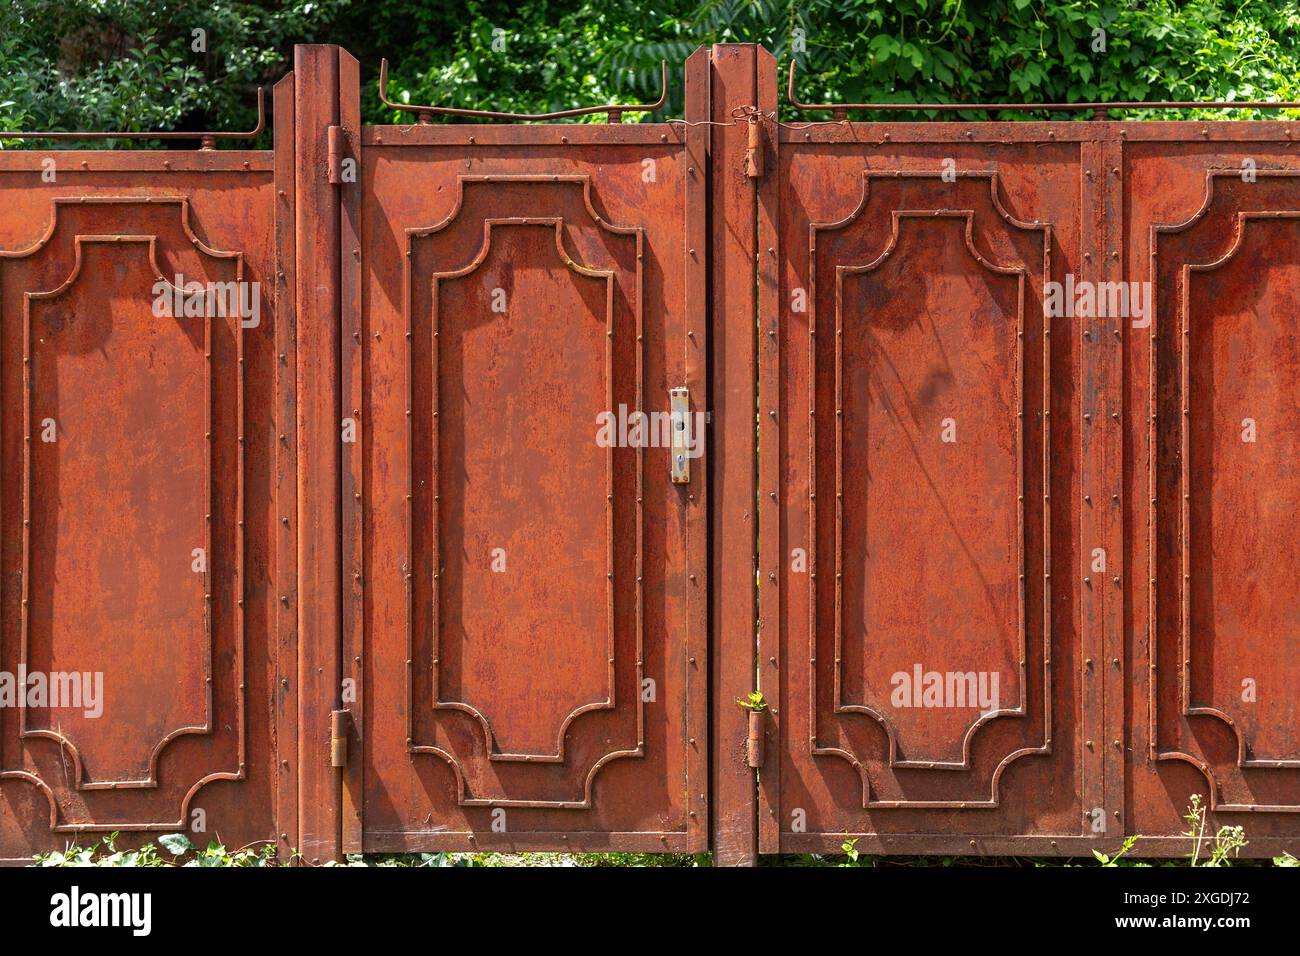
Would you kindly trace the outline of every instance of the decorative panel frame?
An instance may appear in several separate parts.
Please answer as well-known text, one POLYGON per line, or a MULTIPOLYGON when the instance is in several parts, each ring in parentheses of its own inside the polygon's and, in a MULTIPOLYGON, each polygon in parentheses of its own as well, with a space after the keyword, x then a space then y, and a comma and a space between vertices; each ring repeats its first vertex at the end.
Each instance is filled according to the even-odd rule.
MULTIPOLYGON (((433 474, 431 519, 434 569, 441 568, 441 543, 439 514, 440 462, 439 397, 441 393, 439 334, 440 326, 439 289, 446 280, 467 277, 479 269, 491 252, 493 228, 507 226, 551 228, 554 232, 557 258, 570 273, 604 282, 606 305, 604 371, 607 380, 606 405, 616 409, 614 390, 614 322, 615 270, 588 267, 576 261, 564 247, 563 216, 530 216, 509 218, 488 217, 483 220, 482 244, 466 265, 453 270, 432 273, 432 436, 433 474)), ((590 175, 543 176, 524 174, 497 175, 463 175, 457 178, 457 202, 446 218, 435 226, 407 228, 403 279, 407 341, 408 457, 414 467, 414 448, 409 421, 415 398, 412 350, 413 326, 414 242, 443 231, 461 215, 466 185, 521 184, 580 186, 584 205, 593 224, 612 235, 632 237, 635 243, 636 273, 634 282, 636 354, 635 407, 644 408, 643 365, 643 229, 637 226, 619 226, 605 221, 592 204, 590 175)), ((564 764, 568 729, 583 713, 615 709, 615 641, 614 446, 606 449, 607 604, 606 617, 607 696, 603 699, 580 705, 566 716, 558 729, 555 754, 509 753, 499 751, 489 718, 470 702, 443 700, 440 691, 440 572, 433 571, 432 596, 433 709, 464 712, 481 724, 488 761, 564 764)), ((447 762, 456 776, 458 802, 461 806, 584 809, 591 807, 593 782, 602 767, 615 759, 644 756, 644 702, 638 697, 636 704, 637 741, 634 747, 611 751, 599 759, 586 773, 580 800, 468 796, 465 770, 455 755, 433 744, 416 743, 414 678, 407 674, 409 752, 431 754, 447 762)), ((634 600, 636 643, 636 686, 641 687, 644 676, 642 566, 644 452, 636 448, 636 499, 634 508, 636 533, 634 600)), ((416 665, 413 581, 407 571, 407 619, 408 672, 416 665)), ((407 474, 407 555, 415 554, 413 507, 414 474, 407 474)))
MULTIPOLYGON (((131 286, 189 296, 164 275, 169 269, 228 291, 255 280, 261 340, 249 351, 240 315, 209 302, 190 322, 192 399, 185 409, 204 434, 194 436, 194 547, 202 546, 206 569, 195 576, 192 714, 160 730, 158 739, 131 738, 131 724, 113 700, 129 689, 110 683, 96 747, 125 736, 131 756, 125 766, 97 773, 95 751, 73 726, 44 720, 45 711, 9 713, 0 747, 0 860, 29 860, 32 852, 63 848, 71 836, 120 832, 122 848, 202 823, 198 808, 227 839, 275 842, 279 776, 274 762, 276 714, 260 700, 276 669, 273 589, 285 570, 269 532, 275 497, 262 479, 274 477, 273 435, 247 437, 250 420, 263 432, 279 411, 263 403, 278 393, 274 380, 245 389, 250 368, 270 370, 284 331, 277 320, 276 246, 271 226, 274 165, 271 152, 15 152, 0 155, 0 194, 8 195, 0 218, 0 289, 8 285, 5 323, 9 406, 6 481, 11 483, 5 564, 13 571, 3 602, 0 662, 6 671, 31 666, 40 600, 34 562, 48 558, 38 541, 38 518, 75 506, 38 478, 39 395, 40 308, 63 306, 89 279, 103 285, 105 264, 133 270, 131 286), (235 222, 213 203, 214 191, 229 191, 242 208, 235 222), (223 322, 218 349, 214 321, 223 322), (250 637, 249 606, 257 619, 250 637), (249 415, 250 393, 260 406, 249 415), (49 759, 63 774, 49 775, 49 759)), ((81 636, 78 671, 131 667, 110 642, 93 633, 81 636)), ((114 458, 122 479, 130 479, 130 449, 114 458)), ((80 538, 61 542, 74 553, 96 545, 80 538)), ((294 846, 292 821, 284 820, 283 849, 294 846)), ((62 440, 63 416, 51 408, 62 440)))
POLYGON ((1191 432, 1192 398, 1192 276, 1224 269, 1243 249, 1251 223, 1300 219, 1300 170, 1277 168, 1254 169, 1247 180, 1241 168, 1210 165, 1204 170, 1204 194, 1199 207, 1183 221, 1152 223, 1149 228, 1150 282, 1160 292, 1168 289, 1167 257, 1161 257, 1161 238, 1187 236, 1225 219, 1232 229, 1208 258, 1175 258, 1176 313, 1165 320, 1159 311, 1160 295, 1155 296, 1149 344, 1149 395, 1147 480, 1152 491, 1147 511, 1150 616, 1148 620, 1147 759, 1154 764, 1166 761, 1183 762, 1196 768, 1208 784, 1208 810, 1219 813, 1278 814, 1300 813, 1300 784, 1291 802, 1243 802, 1223 799, 1224 774, 1232 775, 1236 792, 1251 791, 1244 771, 1300 770, 1300 759, 1256 757, 1242 728, 1228 713, 1210 703, 1197 704, 1193 701, 1192 664, 1197 643, 1192 626, 1192 592, 1198 583, 1193 575, 1191 534, 1193 485, 1191 432), (1168 457, 1162 439, 1172 427, 1168 417, 1160 415, 1163 392, 1174 381, 1182 414, 1172 424, 1178 435, 1178 516, 1173 525, 1178 544, 1178 572, 1174 586, 1177 603, 1179 661, 1174 662, 1179 723, 1177 742, 1161 743, 1170 736, 1161 723, 1161 690, 1164 685, 1160 633, 1162 619, 1158 611, 1166 598, 1158 582, 1171 570, 1157 565, 1163 521, 1158 502, 1163 489, 1161 464, 1168 457), (1225 726, 1235 738, 1235 766, 1217 769, 1196 743, 1186 717, 1212 717, 1225 726), (1261 190, 1235 189, 1237 182, 1259 182, 1280 187, 1293 184, 1293 208, 1254 208, 1261 190), (1161 361, 1160 336, 1177 338, 1178 368, 1166 368, 1161 361), (1234 186, 1231 191, 1216 187, 1216 182, 1234 186))
MULTIPOLYGON (((1031 274, 1025 265, 1006 265, 992 261, 973 245, 973 224, 977 210, 940 207, 936 209, 890 209, 891 234, 883 251, 872 261, 859 265, 836 264, 835 315, 835 513, 834 602, 835 606, 833 714, 857 713, 878 721, 888 737, 889 767, 898 769, 971 770, 970 741, 984 724, 1003 716, 1026 717, 1028 710, 1025 579, 1028 572, 1025 543, 1024 458, 1025 432, 1031 427, 1025 416, 1025 384, 1023 342, 1026 319, 1025 283, 1031 274), (980 715, 963 735, 961 762, 898 759, 899 732, 887 716, 864 704, 846 704, 842 691, 843 567, 843 306, 844 277, 866 274, 882 266, 896 251, 902 220, 931 221, 943 219, 962 220, 966 248, 979 267, 993 274, 1017 277, 1018 289, 1015 391, 1019 396, 1015 459, 1017 482, 1018 641, 1021 699, 1017 705, 980 715)), ((1002 758, 991 778, 992 793, 987 801, 953 800, 872 800, 868 771, 856 754, 836 747, 817 744, 817 629, 816 570, 810 571, 810 675, 811 753, 836 756, 847 759, 862 778, 863 808, 968 808, 999 805, 998 783, 1007 765, 1027 755, 1051 753, 1051 678, 1050 531, 1045 530, 1041 547, 1044 596, 1043 646, 1044 742, 1041 746, 1020 748, 1002 758)), ((941 173, 898 170, 864 170, 862 199, 852 214, 836 222, 810 224, 809 246, 809 367, 816 368, 818 233, 847 228, 868 210, 872 180, 916 179, 943 182, 941 173)), ((960 171, 957 179, 988 179, 992 209, 1012 228, 1043 233, 1042 280, 1047 282, 1051 273, 1051 226, 1020 221, 1010 214, 999 199, 997 173, 960 171)), ((810 488, 808 509, 810 514, 809 557, 813 568, 817 567, 817 469, 815 414, 810 414, 809 437, 810 488)), ((1037 425, 1042 434, 1043 512, 1050 506, 1050 433, 1041 416, 1037 425)), ((1044 368, 1048 367, 1051 323, 1044 311, 1042 328, 1044 368)), ((809 408, 816 409, 816 376, 810 376, 809 408)), ((1043 375, 1043 410, 1049 407, 1047 375, 1043 375)))

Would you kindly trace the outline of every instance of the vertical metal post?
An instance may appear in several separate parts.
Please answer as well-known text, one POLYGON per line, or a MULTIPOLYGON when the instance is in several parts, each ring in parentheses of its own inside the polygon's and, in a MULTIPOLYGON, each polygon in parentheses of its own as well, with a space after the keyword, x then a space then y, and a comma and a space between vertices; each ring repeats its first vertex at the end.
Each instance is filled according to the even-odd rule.
MULTIPOLYGON (((1085 835, 1109 838, 1121 836, 1126 822, 1123 815, 1123 602, 1124 594, 1122 430, 1123 426, 1121 363, 1127 316, 1078 316, 1066 330, 1080 337, 1081 370, 1078 423, 1081 455, 1080 548, 1083 737, 1082 790, 1085 835)), ((1079 278, 1096 286, 1122 278, 1121 146, 1113 123, 1097 121, 1094 139, 1083 143, 1082 244, 1085 253, 1079 278)))
MULTIPOLYGON (((700 46, 685 63, 686 221, 686 246, 683 252, 686 274, 685 384, 697 398, 690 413, 711 409, 709 367, 710 327, 709 288, 710 236, 709 207, 710 195, 711 95, 712 73, 710 47, 700 46)), ((705 442, 704 463, 696 463, 691 484, 682 490, 688 502, 687 531, 687 577, 686 634, 705 637, 703 641, 692 641, 687 659, 686 688, 690 725, 703 729, 709 727, 709 666, 708 642, 710 559, 709 470, 706 464, 712 456, 713 437, 707 424, 696 440, 705 442)), ((690 846, 707 851, 710 829, 709 802, 711 754, 707 730, 691 746, 688 756, 690 846)))
MULTIPOLYGON (((1129 507, 1123 466, 1125 417, 1123 372, 1125 344, 1131 334, 1132 318, 1128 315, 1098 320, 1107 327, 1098 329, 1095 352, 1084 360, 1085 382, 1094 381, 1104 401, 1098 401, 1091 455, 1084 458, 1099 484, 1102 509, 1096 512, 1094 529, 1096 547, 1105 547, 1107 562, 1097 637, 1103 661, 1102 777, 1108 836, 1120 841, 1128 826, 1124 780, 1127 739, 1124 712, 1128 682, 1124 651, 1125 599, 1130 587, 1126 558, 1124 526, 1129 507)), ((1101 196, 1102 243, 1101 280, 1112 284, 1125 280, 1124 258, 1127 234, 1123 198, 1125 165, 1122 121, 1110 121, 1102 125, 1102 152, 1105 175, 1101 196)))
POLYGON ((732 110, 757 105, 758 46, 723 44, 712 48, 712 121, 712 174, 712 410, 714 423, 709 461, 712 510, 711 685, 713 802, 711 810, 714 859, 718 865, 754 865, 756 861, 756 807, 754 774, 745 757, 749 717, 735 702, 755 689, 756 553, 756 441, 754 419, 756 400, 756 180, 747 175, 748 128, 744 120, 733 121, 732 110))
POLYGON ((764 174, 757 184, 756 224, 757 234, 757 353, 759 450, 758 515, 759 616, 756 629, 758 686, 769 706, 762 717, 767 746, 757 796, 759 850, 770 853, 780 852, 780 733, 784 707, 781 677, 782 576, 784 568, 781 527, 782 503, 780 444, 780 357, 783 329, 780 278, 783 257, 779 239, 781 176, 779 144, 781 127, 776 123, 778 82, 776 57, 766 49, 758 49, 758 104, 764 135, 758 137, 763 156, 758 165, 764 174))
POLYGON ((339 707, 341 618, 339 475, 341 436, 340 391, 340 200, 337 188, 328 182, 328 129, 339 122, 339 48, 331 45, 295 46, 295 239, 297 340, 296 346, 298 501, 298 699, 300 852, 308 863, 319 864, 338 857, 340 836, 340 771, 330 766, 331 712, 339 707))
POLYGON ((341 445, 341 518, 343 583, 341 676, 348 681, 350 695, 342 703, 353 713, 348 725, 352 755, 342 774, 342 852, 362 852, 363 773, 364 769, 362 741, 366 725, 364 718, 363 593, 365 582, 363 543, 363 443, 368 424, 362 388, 365 339, 362 328, 362 213, 363 203, 359 63, 348 51, 339 49, 339 58, 341 166, 337 189, 340 205, 340 293, 341 363, 339 384, 345 417, 354 422, 354 441, 341 445))
POLYGON ((277 83, 274 93, 274 150, 276 273, 275 293, 277 434, 275 463, 276 541, 276 624, 275 633, 276 673, 274 694, 277 853, 286 862, 299 846, 298 819, 298 707, 297 532, 296 405, 295 296, 296 292, 295 149, 295 78, 291 72, 277 83))

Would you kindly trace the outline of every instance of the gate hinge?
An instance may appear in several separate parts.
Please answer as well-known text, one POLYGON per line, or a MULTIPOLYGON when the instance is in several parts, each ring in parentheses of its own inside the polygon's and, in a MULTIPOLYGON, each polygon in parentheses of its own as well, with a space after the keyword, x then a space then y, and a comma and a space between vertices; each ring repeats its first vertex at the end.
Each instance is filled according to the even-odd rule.
POLYGON ((748 716, 748 735, 746 743, 746 754, 748 766, 753 769, 759 769, 763 767, 765 756, 765 719, 763 710, 750 710, 748 716))
POLYGON ((759 178, 763 176, 764 170, 764 158, 763 129, 759 114, 753 113, 749 116, 747 132, 747 146, 745 156, 746 172, 749 178, 759 178))
POLYGON ((343 166, 345 135, 342 127, 337 125, 330 125, 327 130, 328 160, 328 183, 335 185, 343 185, 343 166))
POLYGON ((351 722, 351 715, 348 709, 331 711, 330 740, 330 748, 331 768, 341 768, 347 766, 348 748, 348 739, 351 722))
POLYGON ((752 769, 761 769, 764 763, 766 730, 765 713, 768 708, 768 704, 761 691, 753 691, 735 702, 746 711, 748 717, 746 747, 746 758, 747 766, 752 769))

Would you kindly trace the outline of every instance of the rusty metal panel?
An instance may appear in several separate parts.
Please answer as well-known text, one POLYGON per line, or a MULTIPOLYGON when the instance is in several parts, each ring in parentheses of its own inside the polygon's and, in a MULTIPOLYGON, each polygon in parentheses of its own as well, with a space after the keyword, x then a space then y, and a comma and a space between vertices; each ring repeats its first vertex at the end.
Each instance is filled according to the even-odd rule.
POLYGON ((336 46, 303 46, 275 92, 276 152, 0 152, 0 672, 103 674, 103 707, 0 706, 0 860, 117 830, 133 841, 178 828, 243 844, 265 839, 320 863, 346 852, 456 849, 713 850, 719 864, 752 864, 760 852, 834 851, 849 837, 865 852, 1084 854, 1141 834, 1140 854, 1185 854, 1183 813, 1200 792, 1219 823, 1245 825, 1252 856, 1298 851, 1300 794, 1292 529, 1300 506, 1293 407, 1300 371, 1293 317, 1300 288, 1300 178, 1293 123, 858 123, 778 121, 775 58, 756 46, 717 44, 686 61, 686 121, 622 125, 623 105, 564 111, 609 116, 604 125, 429 125, 425 106, 418 126, 361 127, 359 63, 336 46), (156 303, 191 281, 253 287, 258 319, 209 309, 172 319, 156 303))
MULTIPOLYGON (((1295 563, 1279 548, 1295 518, 1293 398, 1297 386, 1292 315, 1300 250, 1293 123, 1087 123, 1058 124, 822 124, 782 127, 775 164, 781 180, 759 204, 779 248, 775 317, 760 311, 759 409, 760 489, 780 518, 760 521, 759 670, 769 682, 773 736, 759 784, 761 850, 834 850, 847 835, 871 852, 1086 854, 1137 833, 1145 855, 1185 854, 1184 813, 1196 792, 1215 810, 1215 824, 1244 824, 1253 857, 1295 850, 1300 801, 1293 685, 1300 666, 1291 640, 1295 563), (995 710, 914 693, 918 675, 1000 677, 995 710), (1092 287, 1093 310, 1062 314, 1047 285, 1092 287), (1119 312, 1100 304, 1113 290, 1132 297, 1119 312), (781 622, 780 642, 765 637, 774 615, 781 622)), ((760 291, 768 285, 761 240, 756 251, 760 291)))
POLYGON ((279 675, 277 593, 294 572, 278 543, 277 436, 284 382, 277 370, 276 174, 270 152, 24 152, 0 154, 0 461, 3 591, 0 595, 0 672, 80 675, 103 689, 96 707, 69 706, 68 695, 31 707, 0 706, 0 857, 15 859, 116 830, 144 839, 161 831, 189 830, 197 840, 216 833, 235 845, 277 837, 273 684, 279 675), (246 293, 240 312, 187 306, 192 282, 246 293))
POLYGON ((1087 638, 1081 628, 1078 529, 1081 508, 1079 432, 1081 338, 1046 315, 1045 285, 1084 268, 1080 195, 1085 180, 1079 124, 935 124, 834 124, 781 128, 779 148, 779 307, 766 322, 778 344, 759 380, 764 434, 774 436, 778 454, 760 459, 760 487, 780 495, 780 517, 762 525, 762 555, 778 537, 765 613, 780 613, 779 655, 764 650, 761 663, 781 676, 772 704, 778 764, 763 774, 763 851, 833 851, 850 834, 866 852, 1018 852, 1030 843, 1049 853, 1089 832, 1081 774, 1099 759, 1082 734, 1081 686, 1087 638))
MULTIPOLYGON (((367 851, 497 848, 701 851, 706 845, 705 637, 702 624, 706 513, 697 460, 689 484, 672 483, 667 443, 601 442, 602 415, 641 410, 667 415, 670 389, 683 386, 703 398, 705 243, 700 241, 705 173, 699 135, 677 123, 628 125, 366 127, 362 131, 362 376, 360 508, 364 693, 359 726, 361 753, 347 762, 345 785, 361 787, 360 845, 367 851)), ((703 81, 698 57, 687 67, 690 86, 703 81)))
POLYGON ((1295 321, 1300 282, 1300 168, 1294 150, 1297 123, 1183 123, 1145 125, 1128 133, 1122 150, 1127 277, 1150 284, 1154 306, 1149 321, 1131 323, 1126 333, 1124 402, 1133 412, 1127 417, 1128 563, 1135 569, 1127 596, 1130 612, 1125 719, 1130 831, 1165 835, 1180 833, 1190 794, 1201 794, 1219 824, 1242 825, 1251 844, 1244 853, 1261 856, 1296 850, 1300 821, 1300 647, 1294 639, 1300 566, 1292 544, 1300 500, 1295 464, 1300 448, 1294 413, 1300 373, 1295 321))

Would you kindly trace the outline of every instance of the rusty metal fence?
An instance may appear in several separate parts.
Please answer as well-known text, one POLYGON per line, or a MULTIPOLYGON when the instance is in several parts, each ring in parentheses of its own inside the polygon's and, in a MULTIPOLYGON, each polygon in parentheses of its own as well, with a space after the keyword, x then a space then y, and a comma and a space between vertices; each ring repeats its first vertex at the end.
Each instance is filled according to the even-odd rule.
POLYGON ((720 863, 750 863, 758 852, 834 852, 849 838, 864 852, 1086 855, 1140 833, 1139 854, 1186 853, 1184 813, 1198 794, 1217 823, 1245 826, 1251 856, 1300 848, 1300 566, 1293 536, 1299 507, 1300 163, 1289 122, 850 122, 842 105, 826 121, 779 122, 776 60, 758 46, 701 48, 685 63, 685 117, 660 123, 620 123, 624 113, 658 104, 593 107, 608 123, 522 125, 496 114, 396 127, 361 125, 359 63, 337 46, 303 46, 274 93, 273 151, 0 151, 0 857, 10 860, 117 831, 139 841, 177 830, 238 845, 264 840, 314 863, 355 852, 499 849, 713 852, 720 863))

